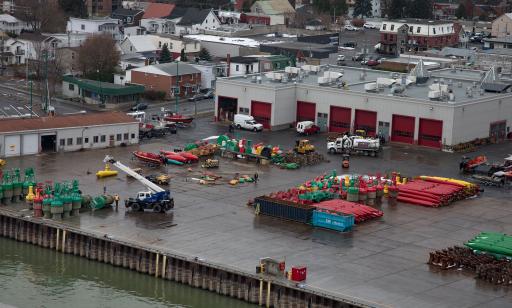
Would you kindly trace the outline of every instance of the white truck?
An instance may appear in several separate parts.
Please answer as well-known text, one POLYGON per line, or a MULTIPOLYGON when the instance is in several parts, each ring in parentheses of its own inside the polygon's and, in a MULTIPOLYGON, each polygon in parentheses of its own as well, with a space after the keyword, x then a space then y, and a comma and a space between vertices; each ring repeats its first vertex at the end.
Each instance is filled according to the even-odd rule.
POLYGON ((255 121, 254 117, 248 115, 240 114, 235 114, 234 117, 234 125, 239 129, 245 129, 255 131, 262 131, 263 127, 263 125, 255 121))
POLYGON ((373 157, 377 156, 381 149, 380 140, 377 138, 371 138, 358 136, 354 136, 344 135, 343 137, 339 137, 334 141, 327 143, 327 149, 329 153, 333 154, 338 153, 359 154, 368 155, 373 157))

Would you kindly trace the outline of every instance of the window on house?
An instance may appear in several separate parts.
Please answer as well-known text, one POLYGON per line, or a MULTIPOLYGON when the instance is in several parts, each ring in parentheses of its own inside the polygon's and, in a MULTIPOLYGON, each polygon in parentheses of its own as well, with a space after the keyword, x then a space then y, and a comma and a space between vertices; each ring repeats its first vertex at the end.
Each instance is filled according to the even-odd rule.
POLYGON ((124 133, 123 139, 126 140, 128 140, 129 136, 129 134, 128 133, 124 133))
POLYGON ((99 137, 98 136, 94 136, 93 139, 93 143, 98 143, 99 141, 99 137))
POLYGON ((101 135, 101 139, 100 139, 102 143, 106 142, 106 135, 101 135))
POLYGON ((83 141, 82 137, 77 137, 76 144, 78 145, 82 145, 82 141, 83 141))
POLYGON ((409 28, 409 32, 412 33, 413 32, 413 28, 415 27, 411 26, 409 28))
POLYGON ((388 38, 388 36, 386 32, 383 36, 384 40, 387 40, 388 38))
POLYGON ((387 24, 383 24, 383 30, 386 30, 387 26, 387 24))
POLYGON ((73 145, 73 138, 67 138, 67 145, 69 146, 73 145))
POLYGON ((160 49, 162 47, 162 43, 163 42, 159 41, 158 46, 160 49))
POLYGON ((116 141, 121 141, 122 139, 122 134, 117 134, 116 137, 116 141))
POLYGON ((61 147, 62 146, 65 146, 65 139, 60 139, 59 143, 61 147))
POLYGON ((131 135, 132 140, 133 139, 135 138, 135 134, 133 132, 131 135))
POLYGON ((436 33, 436 29, 435 28, 432 29, 433 31, 434 36, 436 33))
POLYGON ((130 51, 133 51, 133 47, 131 45, 130 47, 130 51))
POLYGON ((421 31, 421 27, 417 27, 417 31, 415 32, 420 33, 421 31))
POLYGON ((395 26, 394 24, 392 25, 391 26, 390 30, 393 31, 395 26))
POLYGON ((70 83, 68 87, 70 91, 74 91, 74 84, 72 84, 70 83))
POLYGON ((83 23, 81 26, 81 30, 85 30, 85 26, 83 23))
POLYGON ((89 143, 89 138, 87 137, 84 138, 84 143, 87 144, 89 143))
POLYGON ((239 65, 236 65, 235 69, 238 73, 239 69, 239 65))
POLYGON ((72 52, 71 57, 73 60, 75 58, 75 54, 76 53, 72 52))

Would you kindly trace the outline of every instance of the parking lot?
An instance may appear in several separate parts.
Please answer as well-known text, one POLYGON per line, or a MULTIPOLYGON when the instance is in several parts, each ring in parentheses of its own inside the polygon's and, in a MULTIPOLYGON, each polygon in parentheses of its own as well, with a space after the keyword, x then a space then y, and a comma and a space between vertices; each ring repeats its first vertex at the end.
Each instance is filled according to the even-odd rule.
MULTIPOLYGON (((341 156, 326 154, 325 134, 310 136, 312 143, 327 157, 328 162, 295 170, 282 170, 272 166, 262 166, 237 160, 221 159, 221 168, 215 171, 227 180, 217 185, 201 185, 193 179, 205 172, 198 165, 168 166, 157 169, 144 168, 144 173, 168 173, 171 177, 170 187, 175 199, 175 209, 167 214, 151 213, 133 213, 121 207, 119 212, 107 209, 65 220, 65 224, 125 241, 191 257, 198 256, 210 262, 252 272, 260 257, 286 257, 287 264, 305 264, 308 268, 308 276, 305 287, 353 298, 382 307, 475 307, 483 305, 490 307, 507 307, 512 300, 502 287, 491 287, 478 281, 462 271, 442 272, 425 264, 430 250, 459 245, 481 231, 512 232, 512 215, 509 192, 490 188, 479 198, 457 202, 450 206, 434 209, 405 204, 384 203, 378 206, 384 213, 384 218, 359 225, 351 233, 339 233, 263 216, 257 216, 245 205, 250 198, 278 190, 286 190, 314 177, 336 169, 340 172, 341 156), (237 173, 250 175, 259 172, 259 183, 247 183, 235 186, 225 183, 237 173)), ((140 146, 68 153, 48 154, 7 159, 8 167, 35 167, 38 181, 78 179, 85 194, 99 195, 105 186, 108 194, 119 193, 122 199, 132 196, 144 188, 136 181, 129 179, 122 173, 116 177, 97 180, 94 173, 104 167, 102 160, 108 154, 133 167, 140 166, 131 157, 131 151, 138 150, 157 152, 161 149, 171 149, 208 136, 227 133, 227 128, 206 118, 197 120, 195 126, 178 130, 178 134, 142 142, 140 146)), ((459 155, 411 146, 386 146, 380 157, 352 157, 349 171, 353 173, 369 173, 399 171, 408 176, 427 174, 460 178, 458 171, 459 155)), ((259 133, 236 130, 234 136, 290 149, 298 137, 293 130, 259 133)), ((499 161, 510 151, 510 143, 485 147, 475 154, 485 153, 491 161, 499 161)))

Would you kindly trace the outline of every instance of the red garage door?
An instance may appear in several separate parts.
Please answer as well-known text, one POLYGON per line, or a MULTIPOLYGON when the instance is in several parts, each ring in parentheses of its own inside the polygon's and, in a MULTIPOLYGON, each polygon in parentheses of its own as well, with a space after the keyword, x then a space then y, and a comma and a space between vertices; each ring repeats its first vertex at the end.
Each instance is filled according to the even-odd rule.
POLYGON ((415 118, 414 117, 399 115, 392 115, 392 129, 391 140, 395 142, 400 142, 412 144, 414 140, 415 118))
POLYGON ((299 101, 297 101, 297 111, 296 120, 297 122, 306 121, 311 121, 315 122, 316 108, 316 104, 314 103, 299 101))
POLYGON ((350 131, 351 123, 351 109, 349 108, 340 107, 334 106, 330 106, 329 123, 329 132, 337 132, 342 133, 350 131))
POLYGON ((437 148, 441 148, 442 132, 442 128, 443 122, 439 120, 427 119, 419 118, 419 129, 418 144, 420 145, 437 148))
POLYGON ((369 136, 375 136, 376 134, 377 113, 372 111, 363 110, 359 110, 355 109, 355 115, 354 130, 365 130, 366 134, 369 136))
POLYGON ((262 124, 264 128, 269 129, 270 129, 271 117, 271 105, 272 104, 263 102, 255 101, 251 101, 251 114, 257 122, 258 122, 262 124))

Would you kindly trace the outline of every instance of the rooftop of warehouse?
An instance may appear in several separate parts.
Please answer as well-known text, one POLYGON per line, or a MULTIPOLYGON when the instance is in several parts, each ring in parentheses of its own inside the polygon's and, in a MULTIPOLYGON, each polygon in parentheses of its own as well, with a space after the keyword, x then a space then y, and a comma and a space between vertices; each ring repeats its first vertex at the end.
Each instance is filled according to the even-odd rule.
MULTIPOLYGON (((230 80, 247 84, 259 85, 254 78, 261 77, 261 82, 266 87, 281 88, 293 85, 313 86, 342 91, 347 91, 365 93, 369 95, 391 96, 390 91, 390 87, 377 92, 365 92, 364 84, 376 82, 378 78, 397 78, 400 82, 401 76, 408 74, 362 68, 345 67, 330 65, 322 65, 323 72, 305 74, 304 78, 300 82, 296 78, 292 78, 285 83, 273 80, 268 73, 256 74, 245 76, 236 76, 225 78, 220 78, 220 80, 230 80), (335 83, 328 85, 319 85, 318 80, 327 70, 331 72, 338 72, 343 73, 341 80, 345 82, 347 87, 346 89, 341 88, 335 83), (361 79, 362 72, 366 74, 365 79, 361 79)), ((411 98, 418 100, 430 101, 428 98, 429 86, 437 82, 447 84, 455 96, 455 100, 452 104, 509 94, 511 93, 498 93, 486 92, 481 95, 479 86, 485 71, 462 69, 453 70, 449 69, 430 70, 430 77, 427 83, 422 85, 410 84, 402 94, 397 94, 396 97, 411 98), (467 88, 472 88, 473 97, 467 97, 466 92, 467 88)), ((504 79, 500 82, 511 84, 511 80, 504 79)), ((284 73, 284 71, 276 71, 276 73, 284 73)))
POLYGON ((106 125, 119 124, 138 123, 134 118, 123 113, 119 112, 100 112, 102 113, 84 114, 48 117, 38 117, 22 119, 2 119, 0 122, 0 133, 31 131, 49 129, 54 129, 78 127, 106 125))

